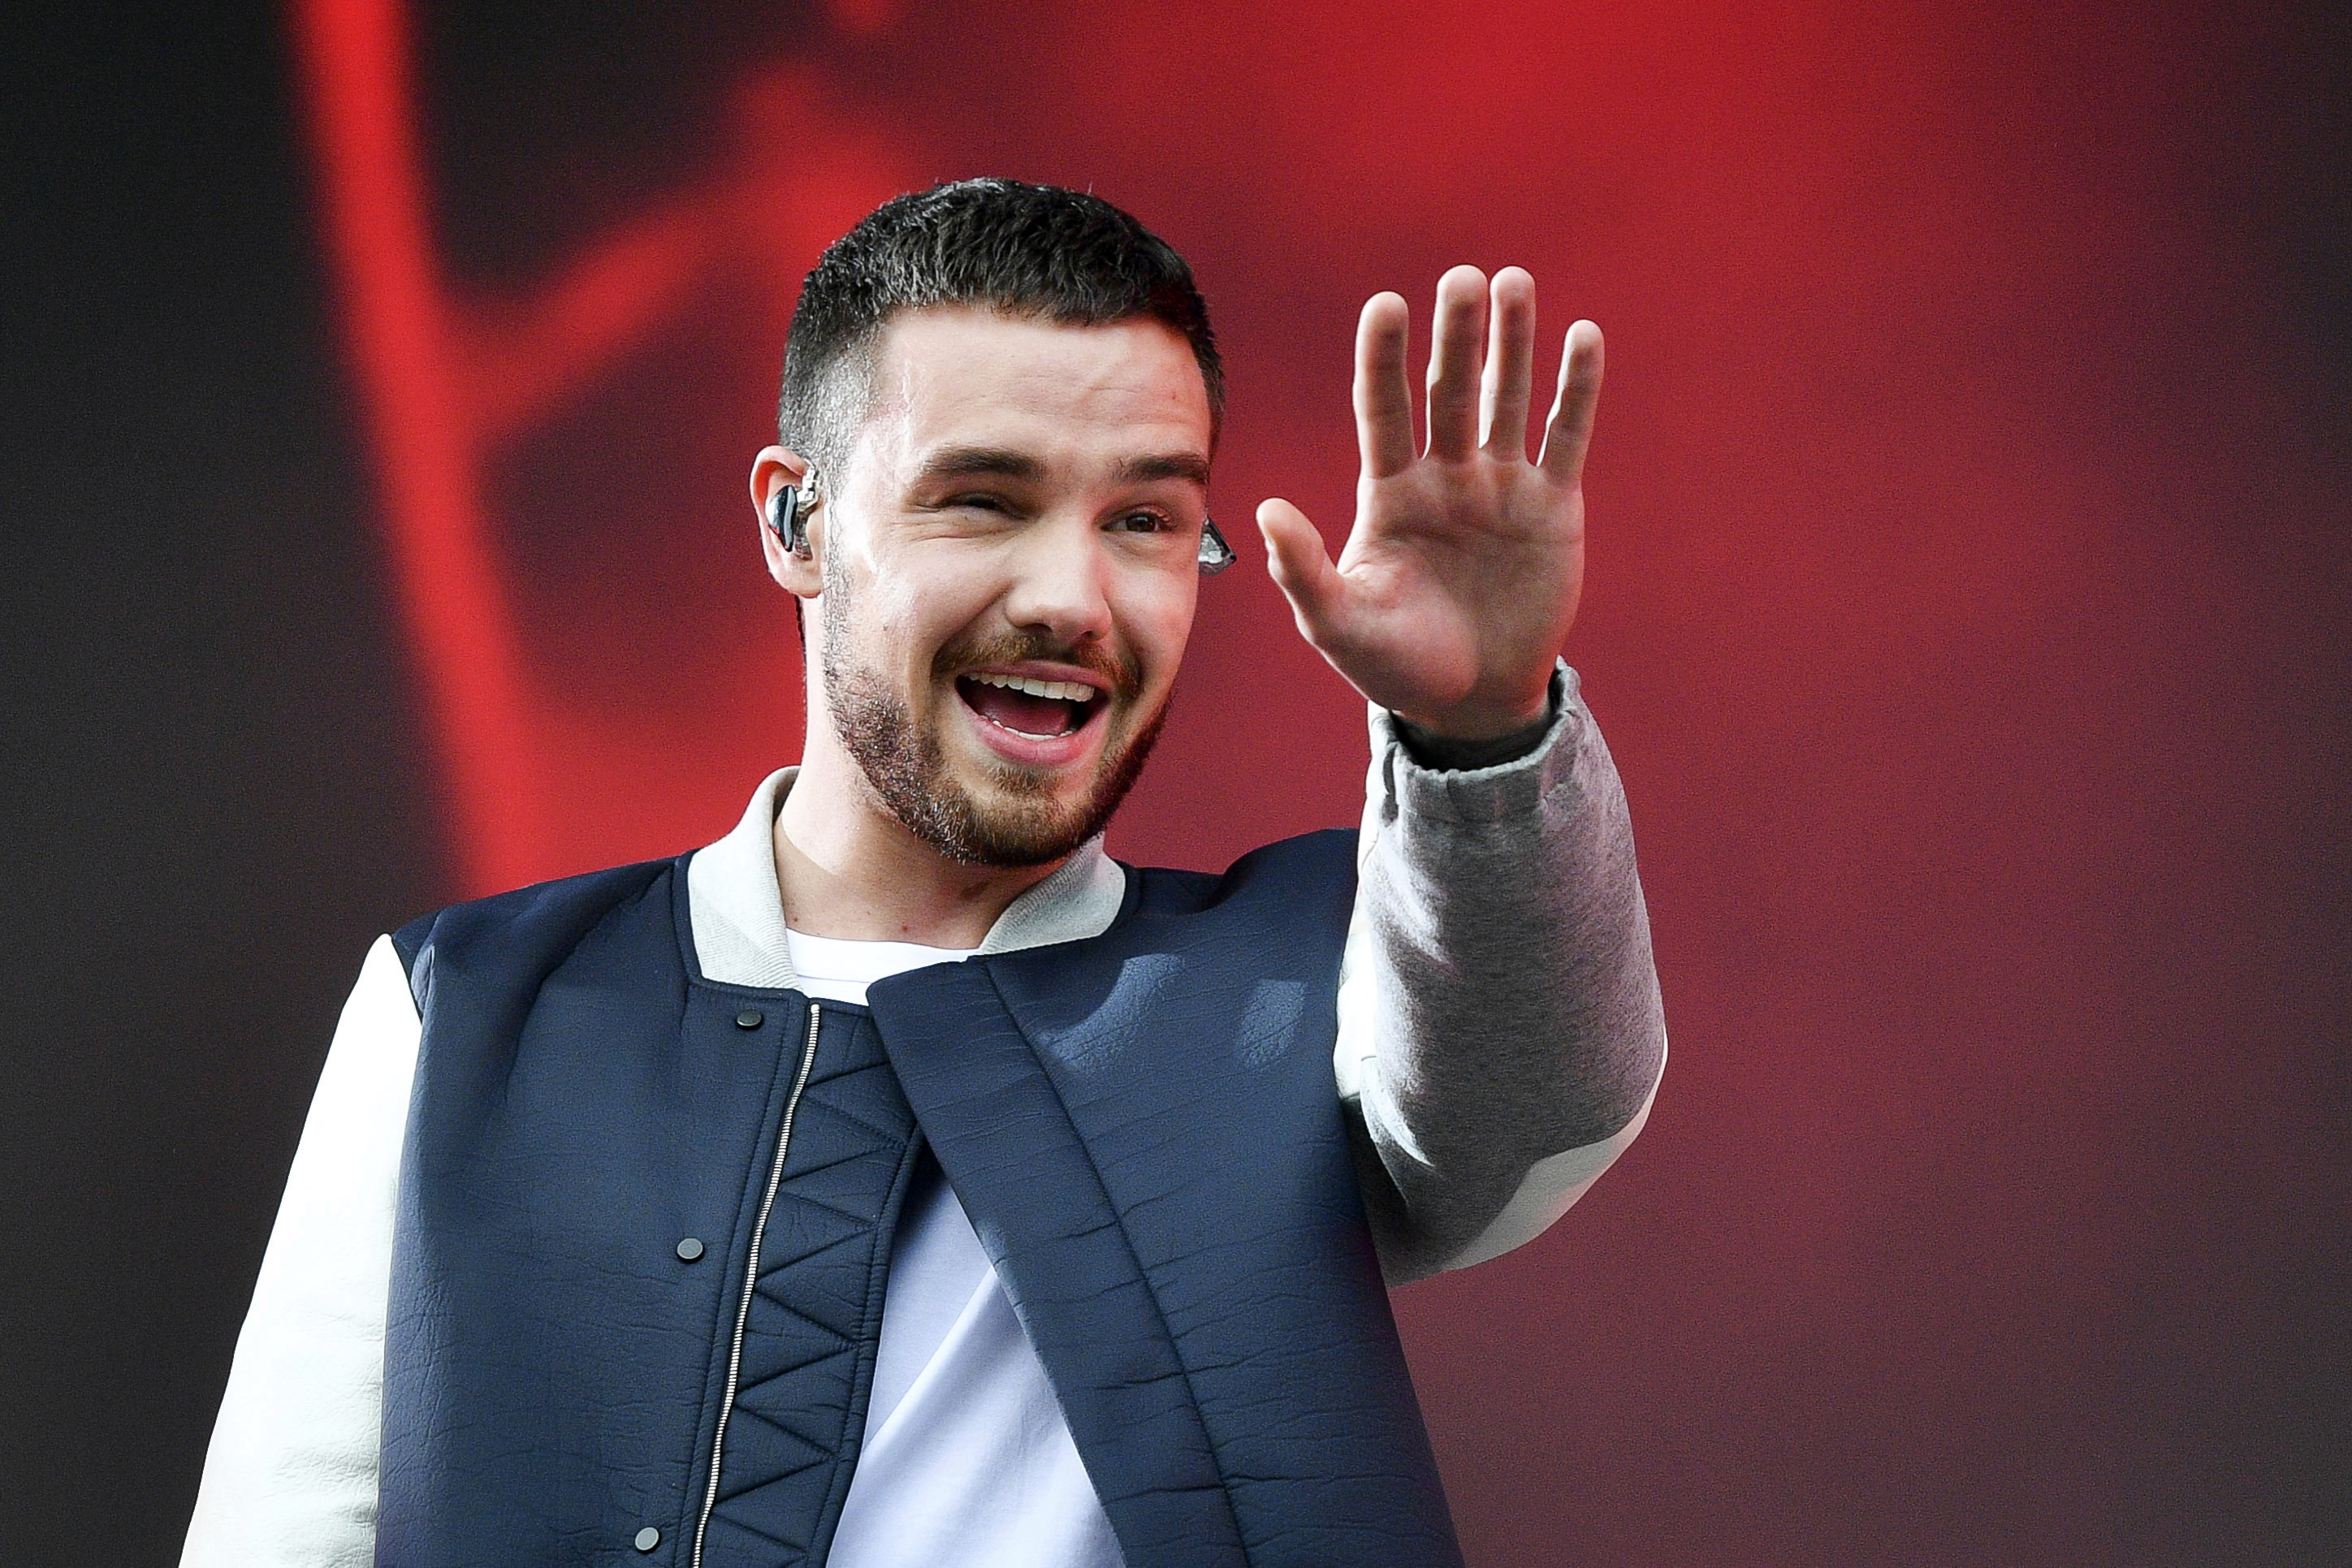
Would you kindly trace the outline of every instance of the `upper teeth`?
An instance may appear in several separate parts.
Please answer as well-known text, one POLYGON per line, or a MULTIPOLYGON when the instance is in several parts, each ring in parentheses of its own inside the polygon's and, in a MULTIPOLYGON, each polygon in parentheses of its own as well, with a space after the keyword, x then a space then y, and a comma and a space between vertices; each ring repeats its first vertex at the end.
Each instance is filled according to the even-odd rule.
POLYGON ((990 674, 977 674, 970 677, 980 683, 1017 691, 1038 697, 1072 702, 1087 702, 1096 695, 1094 688, 1078 683, 1047 681, 1024 676, 990 674))

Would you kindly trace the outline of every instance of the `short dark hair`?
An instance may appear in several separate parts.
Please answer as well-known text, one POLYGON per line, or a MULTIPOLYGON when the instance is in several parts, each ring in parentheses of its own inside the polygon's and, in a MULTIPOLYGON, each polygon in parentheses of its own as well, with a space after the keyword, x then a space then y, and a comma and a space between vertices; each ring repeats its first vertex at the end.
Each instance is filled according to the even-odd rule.
POLYGON ((821 468, 837 469, 845 460, 865 411, 873 345, 895 314, 935 306, 965 305, 1072 326, 1107 325, 1138 318, 1158 320, 1187 340, 1202 372, 1214 433, 1222 426, 1223 371, 1205 306, 1188 265, 1176 251, 1126 212, 1091 193, 996 177, 953 182, 892 199, 828 246, 804 282, 789 329, 779 407, 779 436, 821 468))

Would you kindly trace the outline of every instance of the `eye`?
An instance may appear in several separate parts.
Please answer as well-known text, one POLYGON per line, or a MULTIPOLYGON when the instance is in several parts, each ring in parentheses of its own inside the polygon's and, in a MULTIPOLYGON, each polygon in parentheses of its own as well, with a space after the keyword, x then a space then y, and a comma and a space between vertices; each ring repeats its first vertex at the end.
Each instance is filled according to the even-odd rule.
POLYGON ((971 493, 953 497, 942 504, 949 508, 1003 512, 1010 509, 1001 497, 984 493, 971 493))
POLYGON ((1114 519, 1112 526, 1116 530, 1139 533, 1155 533, 1171 531, 1176 526, 1174 521, 1165 514, 1150 509, 1139 509, 1123 514, 1114 519))

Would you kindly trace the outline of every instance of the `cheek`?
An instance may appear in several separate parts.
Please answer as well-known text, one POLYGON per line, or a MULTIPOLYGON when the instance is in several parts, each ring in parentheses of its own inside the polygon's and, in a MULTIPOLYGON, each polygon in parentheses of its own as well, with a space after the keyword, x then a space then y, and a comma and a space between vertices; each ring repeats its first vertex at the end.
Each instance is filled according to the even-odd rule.
POLYGON ((1181 578, 1165 578, 1138 586, 1126 595, 1121 608, 1129 643, 1144 668, 1147 684, 1160 688, 1171 684, 1186 647, 1197 603, 1197 573, 1181 578))
POLYGON ((918 581, 902 575, 876 585, 869 597, 860 601, 858 634, 875 662, 905 673, 915 685, 928 681, 939 651, 962 634, 986 608, 986 601, 971 595, 967 585, 955 579, 918 581))

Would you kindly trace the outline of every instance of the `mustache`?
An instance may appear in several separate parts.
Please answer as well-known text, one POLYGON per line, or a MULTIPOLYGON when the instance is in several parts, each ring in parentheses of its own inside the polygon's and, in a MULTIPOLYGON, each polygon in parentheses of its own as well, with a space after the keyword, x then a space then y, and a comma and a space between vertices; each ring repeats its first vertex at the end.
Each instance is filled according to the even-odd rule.
POLYGON ((1141 691, 1141 672, 1138 662, 1098 643, 1072 644, 1041 632, 987 638, 959 639, 943 646, 934 659, 934 676, 944 678, 970 669, 1032 661, 1063 664, 1081 668, 1108 681, 1117 697, 1132 701, 1141 691))

